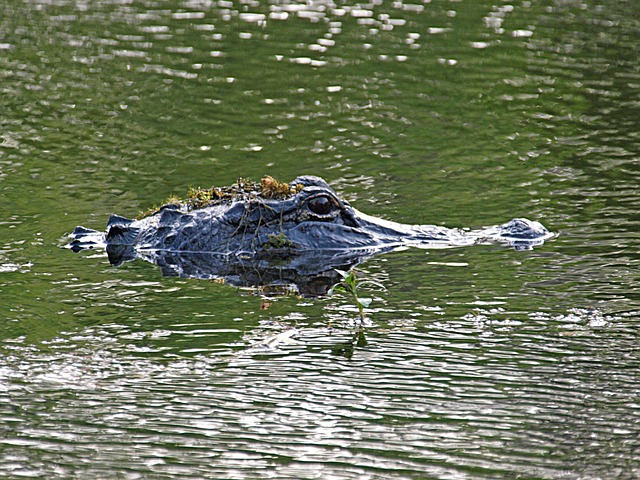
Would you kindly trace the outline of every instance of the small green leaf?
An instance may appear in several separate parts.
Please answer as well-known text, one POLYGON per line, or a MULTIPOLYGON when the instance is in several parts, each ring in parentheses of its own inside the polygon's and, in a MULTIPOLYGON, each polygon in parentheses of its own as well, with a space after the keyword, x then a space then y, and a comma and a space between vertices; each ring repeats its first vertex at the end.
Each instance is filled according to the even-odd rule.
POLYGON ((349 276, 349 272, 343 270, 337 269, 334 270, 339 273, 343 280, 347 278, 349 276))
POLYGON ((327 295, 331 295, 336 292, 345 292, 348 290, 340 283, 336 283, 338 284, 333 285, 327 293, 329 294, 327 295))
POLYGON ((372 302, 374 300, 371 298, 365 298, 357 297, 357 302, 365 308, 368 308, 372 302))

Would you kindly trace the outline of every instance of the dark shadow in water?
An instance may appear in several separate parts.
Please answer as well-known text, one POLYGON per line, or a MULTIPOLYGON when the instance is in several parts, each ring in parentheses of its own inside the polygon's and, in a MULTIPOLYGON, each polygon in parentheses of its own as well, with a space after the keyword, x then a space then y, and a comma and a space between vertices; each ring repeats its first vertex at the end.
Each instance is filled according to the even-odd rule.
POLYGON ((231 285, 241 287, 269 287, 269 291, 278 293, 278 286, 284 291, 292 286, 295 292, 305 297, 318 297, 326 294, 329 288, 339 281, 340 277, 335 269, 348 270, 379 252, 375 250, 350 252, 346 251, 290 252, 246 253, 236 254, 175 252, 167 251, 136 251, 130 247, 108 245, 106 248, 110 263, 117 266, 124 262, 139 258, 158 265, 164 276, 213 280, 220 279, 231 285))

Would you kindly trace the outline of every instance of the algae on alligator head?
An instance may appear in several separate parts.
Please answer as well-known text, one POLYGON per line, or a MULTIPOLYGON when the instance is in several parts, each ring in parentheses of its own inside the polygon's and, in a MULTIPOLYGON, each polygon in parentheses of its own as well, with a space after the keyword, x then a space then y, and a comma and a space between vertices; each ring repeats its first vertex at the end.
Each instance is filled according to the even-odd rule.
POLYGON ((255 182, 250 179, 241 177, 232 186, 204 188, 190 186, 185 199, 172 195, 159 205, 155 206, 139 214, 136 218, 140 219, 157 213, 163 206, 174 205, 186 207, 187 211, 204 208, 224 202, 236 200, 251 200, 260 198, 271 199, 283 199, 288 198, 298 193, 304 188, 302 184, 291 185, 285 182, 281 182, 266 174, 259 182, 255 182))

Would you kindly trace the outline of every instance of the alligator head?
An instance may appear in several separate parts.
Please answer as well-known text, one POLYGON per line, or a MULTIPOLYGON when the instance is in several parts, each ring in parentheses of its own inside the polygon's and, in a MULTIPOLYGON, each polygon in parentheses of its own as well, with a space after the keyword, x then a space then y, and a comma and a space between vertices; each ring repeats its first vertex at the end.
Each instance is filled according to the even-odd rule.
POLYGON ((116 265, 139 257, 160 265, 165 274, 202 278, 222 277, 231 283, 243 285, 259 284, 279 279, 306 278, 337 268, 347 269, 374 254, 409 246, 424 248, 442 248, 487 243, 502 243, 520 250, 539 245, 554 235, 539 223, 523 219, 515 219, 505 224, 476 230, 461 230, 429 225, 408 225, 375 218, 358 211, 342 198, 320 177, 300 176, 289 184, 276 183, 275 190, 270 176, 260 184, 239 183, 227 189, 211 189, 189 201, 166 204, 142 219, 134 220, 114 215, 109 219, 105 234, 77 226, 69 247, 75 251, 101 245, 106 247, 110 262, 116 265), (259 275, 249 280, 245 273, 249 271, 259 275))

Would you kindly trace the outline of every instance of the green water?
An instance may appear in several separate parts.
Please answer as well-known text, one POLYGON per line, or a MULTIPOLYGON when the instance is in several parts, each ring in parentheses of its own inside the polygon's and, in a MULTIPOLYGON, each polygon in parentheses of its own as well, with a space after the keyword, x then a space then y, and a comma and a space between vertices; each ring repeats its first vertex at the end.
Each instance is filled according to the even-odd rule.
POLYGON ((640 477, 640 348, 638 344, 640 121, 639 5, 632 1, 571 2, 567 1, 513 2, 460 1, 345 3, 169 1, 5 1, 0 19, 0 472, 5 478, 464 479, 631 479, 640 477), (406 250, 373 258, 360 266, 364 275, 386 285, 387 291, 375 292, 363 335, 355 329, 356 310, 345 297, 263 299, 255 292, 204 281, 162 277, 158 267, 139 261, 112 268, 101 251, 76 255, 60 247, 77 224, 102 230, 111 212, 131 217, 189 186, 231 185, 239 176, 258 178, 267 173, 286 181, 302 174, 320 175, 357 208, 369 214, 402 222, 476 228, 522 216, 540 221, 560 236, 531 252, 486 246, 447 250, 406 250), (296 327, 295 343, 264 347, 264 340, 296 327))

